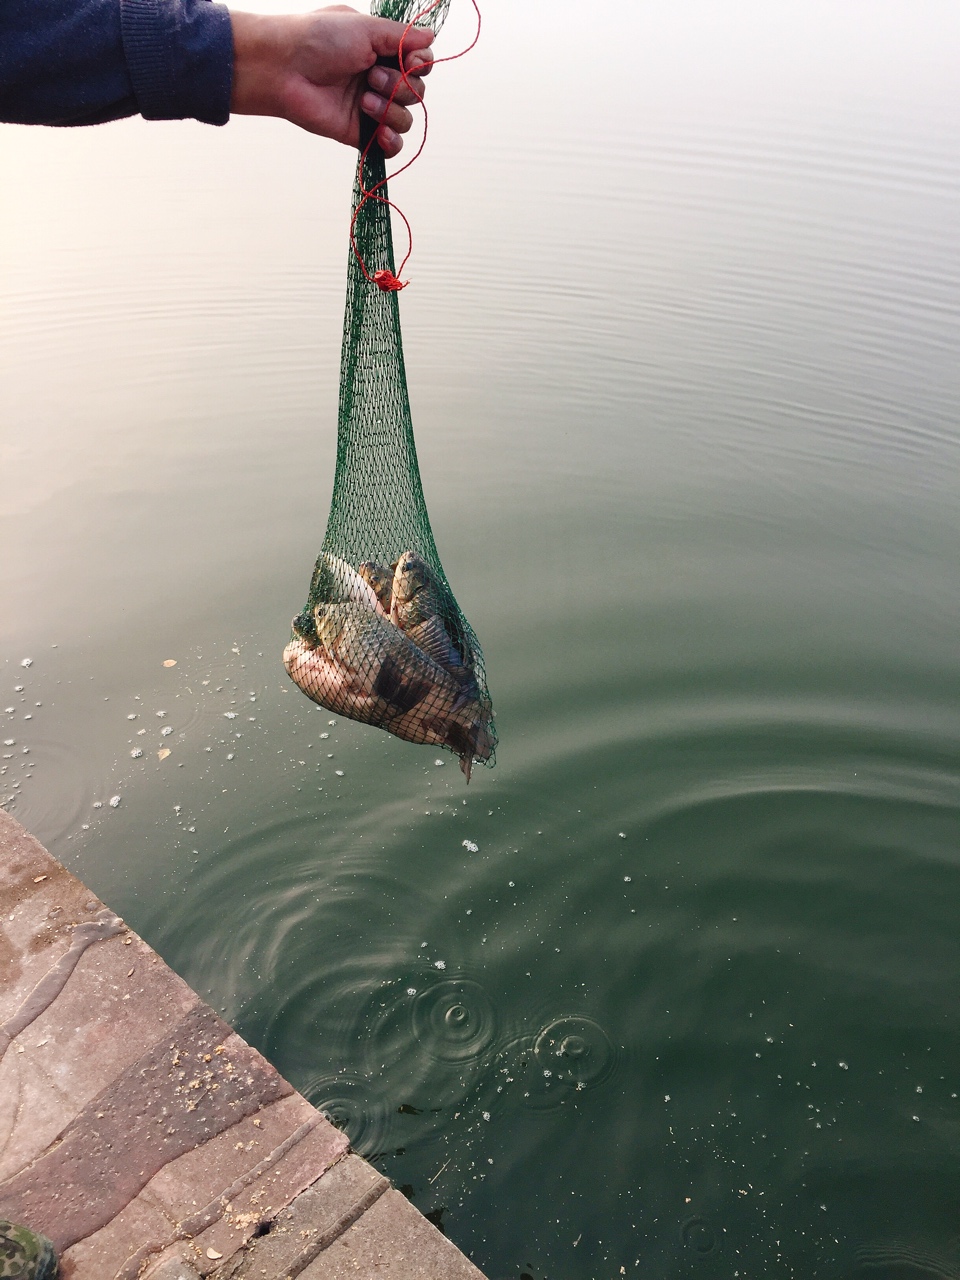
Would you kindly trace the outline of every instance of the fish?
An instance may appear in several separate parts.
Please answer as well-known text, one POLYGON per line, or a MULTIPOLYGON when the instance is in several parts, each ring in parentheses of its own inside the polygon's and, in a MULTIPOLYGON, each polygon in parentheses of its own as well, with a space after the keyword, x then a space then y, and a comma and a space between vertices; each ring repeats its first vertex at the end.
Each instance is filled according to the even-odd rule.
POLYGON ((443 591, 434 574, 424 559, 411 550, 403 553, 394 566, 390 616, 392 621, 403 630, 407 630, 444 611, 443 591))
POLYGON ((357 571, 359 575, 374 591, 385 613, 389 615, 391 607, 392 588, 394 569, 377 563, 368 559, 359 565, 357 571))
POLYGON ((293 636, 283 652, 284 665, 293 682, 311 699, 327 709, 365 723, 374 724, 407 741, 449 748, 459 756, 461 768, 469 782, 473 760, 490 760, 494 748, 489 709, 477 698, 466 697, 463 685, 384 616, 354 601, 321 603, 293 620, 293 636))
POLYGON ((314 601, 319 600, 327 602, 343 601, 361 604, 374 613, 387 616, 372 585, 367 581, 345 561, 329 552, 321 552, 312 578, 309 598, 314 601))
POLYGON ((468 664, 453 642, 440 616, 433 615, 411 629, 406 633, 413 643, 454 677, 461 686, 463 696, 466 700, 479 698, 479 688, 472 663, 468 664))
POLYGON ((464 683, 476 685, 473 651, 458 608, 448 588, 436 575, 424 559, 412 551, 407 551, 396 562, 392 588, 390 615, 392 621, 411 636, 421 648, 464 683))

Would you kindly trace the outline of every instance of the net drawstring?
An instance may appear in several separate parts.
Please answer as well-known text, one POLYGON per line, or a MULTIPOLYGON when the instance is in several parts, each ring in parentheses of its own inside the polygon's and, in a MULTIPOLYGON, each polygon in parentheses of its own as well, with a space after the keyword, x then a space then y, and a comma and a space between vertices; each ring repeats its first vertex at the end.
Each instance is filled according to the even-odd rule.
MULTIPOLYGON (((406 215, 392 200, 378 193, 387 183, 410 167, 420 156, 426 143, 428 128, 428 116, 423 97, 412 85, 405 63, 404 45, 409 31, 441 5, 444 0, 433 0, 408 23, 399 41, 398 54, 400 76, 389 96, 384 115, 394 100, 401 84, 405 84, 423 109, 423 133, 417 151, 404 164, 368 189, 364 184, 364 168, 369 153, 376 140, 376 130, 361 151, 358 164, 358 181, 361 197, 354 210, 350 225, 350 243, 364 277, 384 292, 398 292, 410 282, 399 279, 412 253, 412 229, 406 215), (396 274, 385 268, 369 271, 356 243, 355 228, 358 216, 367 201, 373 199, 394 210, 403 222, 407 234, 408 248, 396 274)), ((458 53, 422 64, 431 67, 461 58, 473 49, 479 40, 482 20, 477 0, 471 0, 477 18, 477 29, 472 41, 458 53)))
MULTIPOLYGON (((373 273, 372 280, 383 292, 396 292, 404 288, 408 282, 401 282, 392 272, 387 269, 379 269, 373 273)), ((363 267, 362 259, 360 259, 361 267, 363 267)), ((368 275, 367 279, 372 279, 368 275)))

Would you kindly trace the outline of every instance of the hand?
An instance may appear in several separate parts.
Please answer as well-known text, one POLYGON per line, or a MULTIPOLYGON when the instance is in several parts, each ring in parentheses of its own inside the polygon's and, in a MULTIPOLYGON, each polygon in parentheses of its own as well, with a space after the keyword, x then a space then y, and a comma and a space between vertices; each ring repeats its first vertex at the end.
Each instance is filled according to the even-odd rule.
POLYGON ((410 129, 413 118, 408 108, 423 92, 422 76, 430 72, 432 31, 411 27, 404 41, 404 60, 413 91, 402 81, 389 107, 387 101, 401 74, 375 64, 379 56, 396 56, 405 25, 362 14, 346 6, 337 5, 302 15, 261 15, 231 11, 234 43, 234 72, 231 108, 233 113, 268 115, 284 118, 307 130, 354 147, 359 146, 361 110, 381 122, 376 137, 388 158, 397 154, 403 145, 401 135, 410 129))

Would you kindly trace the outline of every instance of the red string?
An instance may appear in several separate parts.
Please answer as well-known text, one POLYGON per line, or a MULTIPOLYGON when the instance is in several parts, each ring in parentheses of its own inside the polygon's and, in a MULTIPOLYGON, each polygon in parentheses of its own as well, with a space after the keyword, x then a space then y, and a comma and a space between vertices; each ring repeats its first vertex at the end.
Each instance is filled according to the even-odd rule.
MULTIPOLYGON (((399 41, 398 50, 400 77, 390 94, 384 114, 393 102, 401 84, 406 84, 423 110, 423 133, 417 151, 399 168, 368 189, 364 185, 363 177, 365 161, 376 138, 376 130, 360 154, 358 166, 358 180, 361 196, 350 223, 350 240, 352 248, 365 278, 385 292, 397 292, 409 283, 398 279, 412 253, 412 229, 406 216, 400 208, 387 197, 377 194, 381 187, 407 169, 418 159, 426 143, 428 128, 428 115, 422 96, 412 85, 405 66, 404 44, 410 30, 442 4, 444 0, 433 0, 408 23, 399 41), (357 246, 354 233, 358 214, 369 199, 374 199, 394 210, 402 220, 407 232, 408 248, 396 275, 387 269, 383 268, 370 273, 357 246)), ((458 53, 420 65, 433 67, 441 63, 456 60, 471 51, 479 40, 482 20, 477 0, 471 0, 477 19, 477 30, 470 44, 458 53)))
MULTIPOLYGON (((379 269, 373 273, 372 280, 383 292, 395 292, 405 287, 408 282, 402 282, 388 269, 379 269)), ((365 267, 363 272, 366 274, 365 267)), ((361 265, 363 267, 362 258, 361 265)))

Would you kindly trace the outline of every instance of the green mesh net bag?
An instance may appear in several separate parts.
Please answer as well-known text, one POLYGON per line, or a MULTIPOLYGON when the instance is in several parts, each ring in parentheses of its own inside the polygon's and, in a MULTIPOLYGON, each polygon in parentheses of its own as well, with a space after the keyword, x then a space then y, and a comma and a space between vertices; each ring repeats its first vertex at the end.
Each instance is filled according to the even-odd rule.
MULTIPOLYGON (((424 499, 413 432, 404 365, 397 291, 384 291, 371 279, 377 271, 396 272, 382 150, 372 141, 353 190, 354 244, 349 263, 342 353, 336 470, 326 535, 310 582, 307 604, 293 622, 293 634, 282 658, 288 674, 307 696, 330 711, 378 727, 408 741, 454 751, 468 780, 474 761, 492 765, 497 738, 480 645, 453 596, 438 555, 424 499)), ((409 23, 424 6, 408 0, 373 0, 374 15, 409 23)), ((441 26, 450 0, 443 0, 427 19, 435 31, 441 26)), ((375 127, 371 121, 362 145, 366 146, 375 127)))

